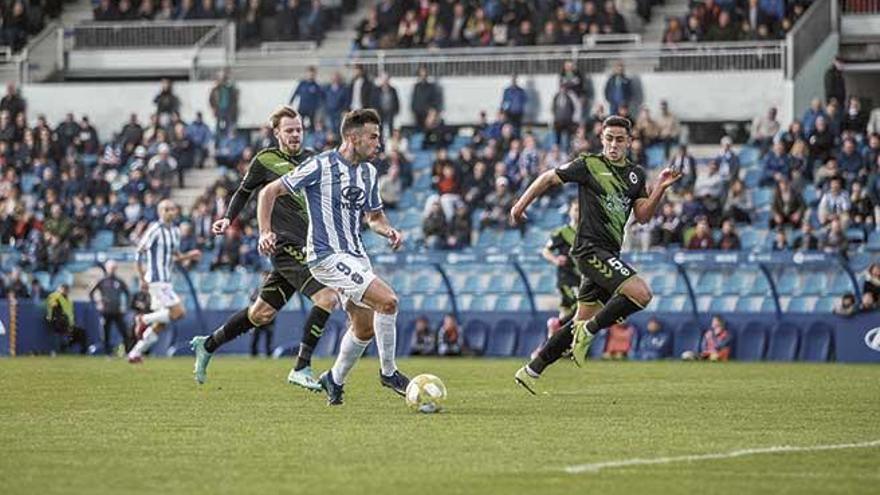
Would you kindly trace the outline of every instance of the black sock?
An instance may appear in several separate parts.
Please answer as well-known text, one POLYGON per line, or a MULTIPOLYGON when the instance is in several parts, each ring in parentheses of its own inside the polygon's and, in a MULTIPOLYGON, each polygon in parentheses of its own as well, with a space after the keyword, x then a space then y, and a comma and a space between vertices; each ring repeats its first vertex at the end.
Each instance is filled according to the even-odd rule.
POLYGON ((528 364, 528 368, 538 374, 542 373, 546 367, 558 360, 570 347, 573 339, 571 319, 570 321, 560 328, 541 349, 536 357, 528 364))
POLYGON ((311 365, 311 357, 312 353, 323 333, 325 324, 330 315, 327 311, 318 306, 313 306, 304 324, 303 336, 300 344, 296 362, 294 369, 298 371, 311 365))
POLYGON ((234 339, 254 327, 248 316, 248 307, 234 314, 222 325, 209 336, 204 343, 205 349, 209 352, 213 352, 225 343, 234 339))
POLYGON ((593 334, 597 333, 601 329, 609 327, 615 323, 624 321, 627 317, 645 308, 640 306, 622 294, 617 294, 610 299, 601 310, 600 310, 586 323, 586 327, 589 332, 593 334))

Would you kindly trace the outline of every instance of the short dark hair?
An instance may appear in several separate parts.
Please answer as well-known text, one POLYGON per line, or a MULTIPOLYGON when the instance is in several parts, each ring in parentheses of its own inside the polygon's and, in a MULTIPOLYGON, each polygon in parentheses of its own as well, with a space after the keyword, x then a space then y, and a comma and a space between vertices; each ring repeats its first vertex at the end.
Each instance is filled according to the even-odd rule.
POLYGON ((371 108, 365 108, 348 112, 343 118, 341 126, 341 135, 344 136, 351 131, 362 127, 367 124, 372 124, 381 125, 381 119, 377 111, 371 108))
POLYGON ((608 116, 603 122, 603 129, 609 127, 621 127, 625 129, 629 134, 632 129, 632 124, 630 120, 624 117, 616 116, 608 116))
POLYGON ((280 124, 282 118, 287 117, 295 119, 299 117, 299 113, 292 107, 288 105, 282 105, 277 108, 270 114, 269 121, 270 125, 273 130, 276 130, 280 124))

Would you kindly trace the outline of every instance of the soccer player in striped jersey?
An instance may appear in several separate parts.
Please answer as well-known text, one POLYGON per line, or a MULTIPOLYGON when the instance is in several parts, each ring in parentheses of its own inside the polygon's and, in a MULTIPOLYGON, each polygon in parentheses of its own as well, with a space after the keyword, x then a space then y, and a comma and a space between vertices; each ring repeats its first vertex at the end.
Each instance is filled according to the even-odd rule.
POLYGON ((355 363, 375 335, 381 364, 380 383, 403 396, 410 380, 398 370, 395 362, 396 326, 398 299, 392 288, 374 274, 360 235, 362 216, 373 231, 387 238, 393 249, 400 248, 403 235, 391 226, 384 212, 378 189, 376 168, 369 161, 376 154, 380 137, 380 118, 374 109, 350 111, 344 118, 341 128, 342 143, 339 148, 316 155, 297 169, 265 187, 261 192, 258 203, 258 220, 260 228, 260 251, 272 254, 277 243, 270 221, 276 197, 287 192, 304 191, 309 217, 306 258, 315 279, 340 293, 351 321, 351 328, 344 334, 336 361, 332 369, 322 374, 319 381, 327 394, 329 405, 343 404, 343 384, 355 363))
POLYGON ((152 223, 147 229, 137 247, 137 268, 141 283, 141 289, 149 292, 152 312, 137 316, 135 334, 139 339, 128 355, 128 362, 133 363, 140 363, 144 354, 158 340, 158 336, 168 323, 185 317, 185 310, 180 298, 175 292, 172 285, 173 262, 199 259, 202 253, 196 249, 185 253, 180 252, 180 234, 175 222, 179 214, 178 206, 169 199, 163 199, 158 206, 159 221, 152 223))
MULTIPOLYGON (((278 205, 271 217, 272 228, 278 234, 278 249, 272 257, 273 272, 263 281, 258 298, 249 307, 239 310, 209 336, 195 336, 190 344, 195 353, 194 377, 200 385, 207 380, 207 367, 214 352, 223 345, 253 328, 269 324, 297 291, 315 303, 304 323, 303 334, 296 362, 288 377, 288 382, 315 391, 321 390, 311 371, 311 355, 321 336, 328 318, 337 305, 338 295, 313 278, 305 261, 306 234, 308 222, 304 197, 297 192, 277 196, 278 205)), ((215 222, 212 227, 213 234, 222 234, 245 206, 254 193, 285 174, 295 170, 314 154, 313 150, 303 149, 302 144, 304 136, 303 123, 299 114, 290 106, 281 106, 269 116, 269 123, 280 146, 262 150, 253 159, 244 178, 230 201, 225 217, 215 222)))

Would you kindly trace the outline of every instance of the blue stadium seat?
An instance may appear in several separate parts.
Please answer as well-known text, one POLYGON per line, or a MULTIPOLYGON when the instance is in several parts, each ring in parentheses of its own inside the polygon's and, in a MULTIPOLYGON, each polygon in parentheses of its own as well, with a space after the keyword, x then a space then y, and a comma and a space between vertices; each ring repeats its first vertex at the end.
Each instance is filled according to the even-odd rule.
POLYGON ((21 194, 26 195, 32 194, 36 185, 41 180, 34 174, 29 173, 25 173, 21 175, 21 194))
POLYGON ((748 323, 735 339, 734 343, 735 351, 734 355, 737 360, 744 361, 758 361, 763 358, 766 346, 767 332, 763 324, 759 322, 752 321, 748 323))
POLYGON ((555 291, 555 287, 556 283, 555 275, 548 273, 541 275, 536 284, 532 286, 533 291, 540 293, 551 293, 555 291))
POLYGON ((801 296, 820 295, 826 293, 828 288, 828 276, 823 272, 819 272, 815 273, 810 273, 804 277, 804 281, 799 288, 799 292, 801 296))
POLYGON ((772 361, 792 361, 796 359, 801 330, 793 324, 786 322, 780 322, 774 328, 771 333, 766 359, 772 361))
POLYGON ((762 247, 764 237, 761 231, 751 228, 743 228, 740 233, 740 239, 743 251, 751 251, 762 247))
POLYGON ((433 294, 425 297, 422 303, 422 307, 416 309, 422 309, 428 311, 448 311, 450 308, 450 302, 448 294, 433 294))
POLYGON ((744 179, 744 183, 746 187, 750 189, 754 189, 758 187, 759 182, 762 175, 762 171, 758 168, 751 168, 746 171, 744 179))
POLYGON ((739 295, 742 291, 746 289, 748 276, 745 274, 738 271, 725 276, 720 288, 720 294, 727 295, 739 295))
POLYGON ((679 312, 691 309, 686 296, 665 296, 657 303, 657 311, 662 312, 679 312))
POLYGON ((477 294, 471 304, 471 310, 480 311, 494 311, 499 297, 497 294, 477 294))
POLYGON ((814 312, 819 313, 831 313, 838 298, 833 296, 820 297, 814 308, 814 312))
POLYGON ((852 280, 850 279, 849 275, 843 272, 838 272, 833 275, 827 286, 828 293, 831 294, 840 296, 848 292, 853 292, 852 280))
POLYGON ((673 336, 673 342, 674 352, 673 357, 678 358, 686 351, 690 351, 699 354, 702 337, 702 331, 699 322, 691 320, 683 323, 677 328, 673 336))
POLYGON ((831 351, 832 333, 832 329, 830 325, 821 321, 817 321, 810 325, 803 337, 800 352, 800 360, 804 361, 819 362, 824 362, 828 360, 831 351))
POLYGON ((743 167, 748 167, 758 163, 758 159, 760 155, 760 151, 758 148, 751 146, 743 146, 739 154, 739 160, 743 167))
POLYGON ((477 296, 470 294, 457 294, 456 299, 457 306, 459 311, 473 311, 472 307, 477 296))
POLYGON ((42 287, 47 290, 53 290, 51 283, 51 277, 49 273, 44 271, 38 271, 33 273, 32 274, 32 278, 39 282, 42 287))
POLYGON ((804 189, 803 194, 803 198, 808 206, 814 206, 818 205, 820 198, 814 185, 808 184, 804 189))
POLYGON ((800 297, 796 297, 792 298, 785 312, 794 313, 811 313, 814 311, 818 298, 814 296, 804 296, 800 297))
POLYGON ((412 311, 419 310, 422 306, 422 302, 425 296, 422 294, 411 294, 400 301, 400 309, 404 311, 412 311))
POLYGON ((697 295, 713 295, 720 291, 720 287, 722 283, 722 277, 720 273, 712 271, 714 272, 703 272, 700 276, 694 289, 697 295))
POLYGON ((702 313, 706 313, 710 311, 710 307, 715 297, 706 295, 708 296, 697 296, 697 308, 698 312, 702 313))
POLYGON ((776 281, 776 285, 777 291, 780 296, 793 294, 799 285, 799 276, 792 270, 787 270, 783 271, 776 281))
POLYGON ((115 237, 113 232, 109 230, 99 230, 95 235, 90 244, 91 249, 101 251, 105 251, 113 246, 114 237, 115 237))
POLYGON ((730 312, 734 311, 737 303, 738 297, 734 296, 726 296, 722 297, 713 297, 711 302, 709 306, 709 311, 714 313, 721 312, 730 312))
POLYGON ((489 333, 489 325, 484 321, 477 319, 471 319, 463 326, 464 341, 467 347, 473 352, 478 355, 482 355, 486 349, 486 345, 489 333))
POLYGON ((652 168, 657 168, 662 166, 665 162, 665 150, 663 144, 659 144, 650 146, 645 150, 646 154, 647 167, 652 168))
POLYGON ((870 251, 880 251, 880 231, 875 230, 870 233, 867 240, 865 248, 870 251))
POLYGON ((850 255, 849 266, 854 273, 860 273, 867 269, 871 263, 880 261, 880 257, 866 252, 857 252, 850 255))
POLYGON ((215 272, 211 271, 203 274, 197 288, 201 292, 206 293, 210 293, 215 291, 215 289, 218 285, 219 279, 219 272, 215 272))
POLYGON ((608 332, 607 329, 602 329, 594 338, 588 351, 588 355, 589 359, 593 359, 597 360, 601 359, 605 349, 607 342, 607 336, 608 332))
POLYGON ((327 357, 332 356, 335 354, 338 342, 341 337, 339 323, 332 321, 326 324, 321 338, 312 353, 317 357, 327 357))
POLYGON ((496 311, 519 311, 527 309, 528 304, 526 299, 523 295, 515 294, 510 294, 499 297, 496 301, 494 309, 496 311))
POLYGON ((246 291, 241 290, 236 293, 232 295, 232 299, 230 303, 230 309, 242 309, 250 305, 250 299, 246 291))
POLYGON ((764 208, 770 205, 772 198, 773 193, 772 189, 766 188, 759 188, 754 190, 753 194, 753 198, 754 204, 756 208, 764 208))
POLYGON ((470 274, 466 276, 464 284, 461 288, 462 292, 474 293, 478 294, 483 293, 487 290, 491 281, 491 276, 482 274, 477 270, 473 270, 470 274))
POLYGON ((508 319, 503 319, 496 323, 488 339, 485 355, 496 357, 508 357, 513 356, 516 346, 517 337, 520 331, 519 325, 515 321, 508 319))
POLYGON ((204 309, 213 310, 228 310, 231 306, 232 296, 224 294, 213 294, 208 301, 208 306, 204 309))
POLYGON ((747 297, 740 297, 737 301, 735 307, 735 311, 740 312, 760 312, 760 310, 765 298, 756 296, 751 296, 747 297))
POLYGON ((521 357, 529 357, 532 352, 542 345, 546 337, 546 323, 539 319, 535 319, 522 327, 517 340, 517 347, 515 355, 521 357))
POLYGON ((865 242, 865 234, 864 230, 858 227, 851 227, 846 230, 846 236, 850 243, 855 243, 859 244, 865 242))
POLYGON ((240 291, 244 287, 248 287, 243 284, 244 278, 241 272, 235 271, 230 273, 223 282, 223 283, 218 289, 226 293, 234 293, 240 291))

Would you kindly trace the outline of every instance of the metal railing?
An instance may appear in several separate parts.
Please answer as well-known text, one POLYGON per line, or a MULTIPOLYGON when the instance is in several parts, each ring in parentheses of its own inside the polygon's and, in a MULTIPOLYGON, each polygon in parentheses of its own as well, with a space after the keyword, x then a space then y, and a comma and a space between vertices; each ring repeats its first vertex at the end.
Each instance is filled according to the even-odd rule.
POLYGON ((843 14, 852 15, 875 15, 880 14, 880 0, 840 0, 840 9, 843 14))
POLYGON ((420 50, 415 51, 397 50, 370 52, 355 52, 348 62, 367 66, 368 72, 372 66, 379 72, 386 72, 393 76, 410 76, 415 74, 418 66, 425 65, 430 73, 437 75, 507 75, 512 73, 553 74, 558 72, 563 61, 571 59, 583 73, 605 73, 616 60, 624 61, 635 72, 674 71, 713 71, 782 70, 785 66, 784 43, 775 41, 757 43, 686 43, 675 46, 655 44, 547 47, 449 49, 432 51, 420 50))
POLYGON ((786 77, 792 79, 796 76, 812 55, 832 33, 838 32, 837 0, 816 0, 787 35, 786 42, 788 54, 787 58, 786 77))
MULTIPOLYGON (((148 48, 155 49, 192 47, 204 39, 208 34, 225 25, 225 21, 151 21, 145 22, 110 23, 104 22, 85 22, 72 27, 73 48, 78 50, 89 49, 139 49, 148 48)), ((223 38, 211 39, 212 46, 223 46, 224 42, 223 38)))

